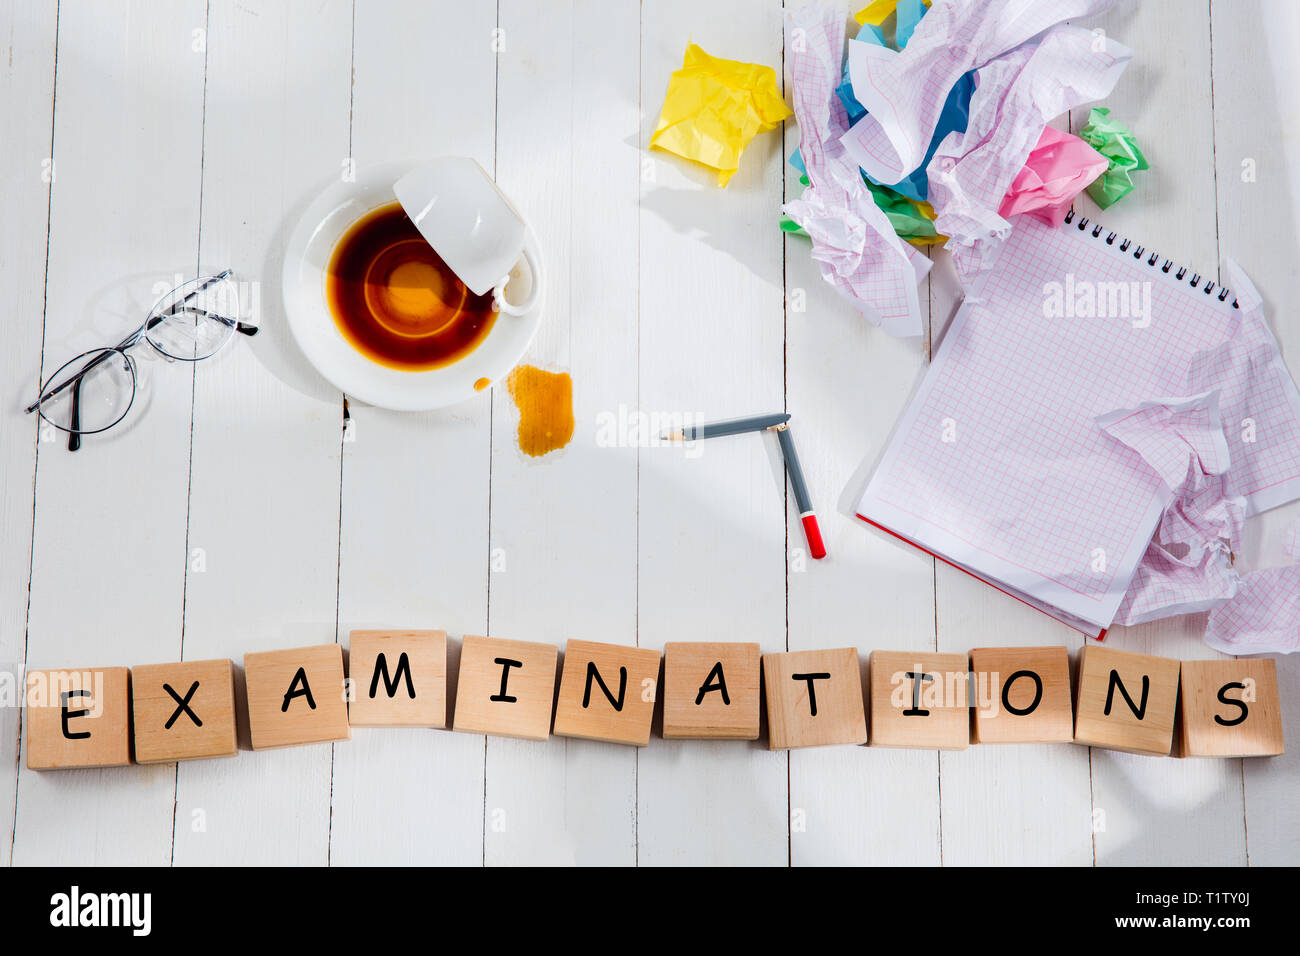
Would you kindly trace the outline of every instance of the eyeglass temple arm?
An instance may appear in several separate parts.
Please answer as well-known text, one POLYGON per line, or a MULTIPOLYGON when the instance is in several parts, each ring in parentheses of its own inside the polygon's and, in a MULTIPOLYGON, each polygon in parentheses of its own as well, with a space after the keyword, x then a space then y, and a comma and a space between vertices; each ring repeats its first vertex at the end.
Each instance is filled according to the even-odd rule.
MULTIPOLYGON (((86 363, 78 373, 44 394, 24 410, 28 414, 34 412, 40 405, 69 387, 75 384, 78 388, 83 377, 114 353, 117 349, 105 349, 100 355, 86 363)), ((75 404, 76 394, 74 394, 74 408, 75 404)))

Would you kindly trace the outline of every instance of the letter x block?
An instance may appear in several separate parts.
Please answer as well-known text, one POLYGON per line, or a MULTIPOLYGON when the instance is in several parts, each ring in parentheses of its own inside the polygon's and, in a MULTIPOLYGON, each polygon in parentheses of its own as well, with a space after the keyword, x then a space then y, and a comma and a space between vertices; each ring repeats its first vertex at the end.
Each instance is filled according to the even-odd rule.
POLYGON ((1282 722, 1275 661, 1267 658, 1254 659, 1189 661, 1182 662, 1180 681, 1179 734, 1181 755, 1191 757, 1243 757, 1281 755, 1284 751, 1282 722))
POLYGON ((545 741, 549 738, 559 649, 555 645, 467 635, 463 638, 457 687, 454 729, 460 731, 545 741))
POLYGON ((664 695, 663 738, 722 738, 754 740, 759 736, 760 704, 760 651, 758 643, 699 643, 671 642, 664 645, 664 695))
POLYGON ((352 630, 349 641, 349 675, 351 679, 349 718, 352 726, 411 726, 441 728, 446 726, 446 633, 441 630, 352 630))
POLYGON ((769 749, 776 750, 842 744, 863 744, 868 740, 858 653, 856 648, 763 654, 762 661, 769 730, 769 749))
POLYGON ((235 755, 238 749, 235 709, 233 665, 229 658, 138 666, 132 668, 132 702, 136 761, 143 764, 235 755))
POLYGON ((350 738, 341 646, 336 643, 296 649, 251 653, 244 655, 251 745, 256 750, 350 738))
POLYGON ((876 746, 955 750, 965 749, 969 743, 969 713, 968 662, 965 654, 873 651, 870 658, 870 703, 872 744, 876 746))
POLYGON ((969 653, 974 684, 973 740, 976 744, 1025 742, 1042 743, 1073 741, 1073 706, 1067 647, 1062 646, 1038 647, 976 648, 969 653))
POLYGON ((27 678, 27 766, 33 770, 123 766, 131 763, 129 725, 130 691, 130 672, 125 666, 93 669, 29 672, 27 678))
POLYGON ((1080 661, 1076 699, 1075 742, 1095 747, 1154 755, 1168 755, 1171 750, 1181 661, 1088 645, 1083 650, 1080 661))
POLYGON ((656 695, 660 656, 659 650, 572 640, 567 643, 554 725, 554 734, 642 746, 648 745, 656 695))

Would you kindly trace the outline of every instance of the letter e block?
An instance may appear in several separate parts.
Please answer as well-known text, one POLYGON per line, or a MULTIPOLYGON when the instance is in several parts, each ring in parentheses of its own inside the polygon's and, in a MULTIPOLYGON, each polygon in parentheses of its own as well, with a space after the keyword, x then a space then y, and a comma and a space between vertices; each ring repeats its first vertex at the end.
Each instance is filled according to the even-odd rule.
POLYGON ((874 651, 870 655, 869 678, 872 745, 876 746, 909 748, 959 750, 968 747, 970 736, 968 662, 966 656, 957 654, 874 651))
POLYGON ((659 650, 572 640, 567 643, 554 727, 554 734, 642 746, 648 745, 656 695, 660 656, 659 650))
POLYGON ((344 695, 342 649, 337 643, 296 649, 251 653, 244 655, 251 743, 254 750, 350 739, 347 705, 344 695))
POLYGON ((467 635, 463 638, 457 687, 454 730, 543 741, 549 739, 559 647, 551 644, 519 641, 467 635))
POLYGON ((33 770, 42 770, 121 766, 131 764, 129 724, 130 692, 129 670, 123 666, 82 670, 34 671, 27 674, 27 767, 33 770))
POLYGON ((136 761, 142 764, 236 755, 238 749, 234 689, 234 668, 229 658, 138 666, 132 668, 133 729, 136 761))
POLYGON ((1180 661, 1089 645, 1083 651, 1080 660, 1076 701, 1075 742, 1089 746, 1152 755, 1168 755, 1171 749, 1179 681, 1180 661))
POLYGON ((776 750, 843 744, 863 744, 868 740, 859 659, 856 647, 835 649, 763 654, 762 661, 769 730, 769 749, 776 750))
POLYGON ((664 645, 664 693, 663 738, 722 738, 754 740, 759 736, 760 706, 760 649, 757 643, 670 642, 664 645))
POLYGON ((1191 757, 1244 757, 1281 755, 1284 751, 1282 722, 1275 661, 1267 658, 1255 659, 1187 661, 1182 663, 1180 681, 1179 735, 1181 755, 1191 757))
POLYGON ((446 726, 446 633, 441 630, 354 630, 350 632, 349 664, 352 692, 348 710, 351 726, 411 726, 441 728, 446 726))
POLYGON ((970 651, 971 669, 974 681, 973 742, 978 744, 1023 742, 1044 743, 1073 741, 1073 706, 1067 647, 1062 646, 1043 647, 979 648, 970 651))

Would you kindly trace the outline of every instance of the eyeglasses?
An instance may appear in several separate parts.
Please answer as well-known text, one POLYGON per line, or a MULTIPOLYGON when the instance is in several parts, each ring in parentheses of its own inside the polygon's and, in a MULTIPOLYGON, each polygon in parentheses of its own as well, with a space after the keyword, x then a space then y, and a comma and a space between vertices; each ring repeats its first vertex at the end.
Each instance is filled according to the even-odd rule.
POLYGON ((143 341, 167 359, 194 362, 211 357, 230 342, 237 332, 252 337, 258 330, 256 325, 239 322, 238 288, 228 271, 191 280, 166 293, 150 311, 144 323, 114 346, 85 351, 60 367, 41 386, 39 398, 24 410, 29 414, 36 410, 44 421, 69 434, 68 449, 75 452, 81 445, 81 436, 103 432, 122 421, 134 403, 137 384, 136 361, 128 352, 143 341))

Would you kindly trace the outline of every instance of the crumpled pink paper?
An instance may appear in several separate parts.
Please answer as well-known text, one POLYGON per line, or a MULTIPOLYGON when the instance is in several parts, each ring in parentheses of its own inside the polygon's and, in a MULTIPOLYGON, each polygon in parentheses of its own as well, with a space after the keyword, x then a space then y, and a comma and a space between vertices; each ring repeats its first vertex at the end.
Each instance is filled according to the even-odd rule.
POLYGON ((1061 224, 1075 196, 1107 169, 1110 161, 1080 138, 1049 126, 1044 129, 1021 171, 1015 177, 998 210, 998 214, 1005 219, 1022 214, 1031 214, 1055 227, 1061 224))
POLYGON ((1242 576, 1236 596, 1211 611, 1204 641, 1211 647, 1228 654, 1292 653, 1300 650, 1300 521, 1289 533, 1288 553, 1297 563, 1253 572, 1242 576))

